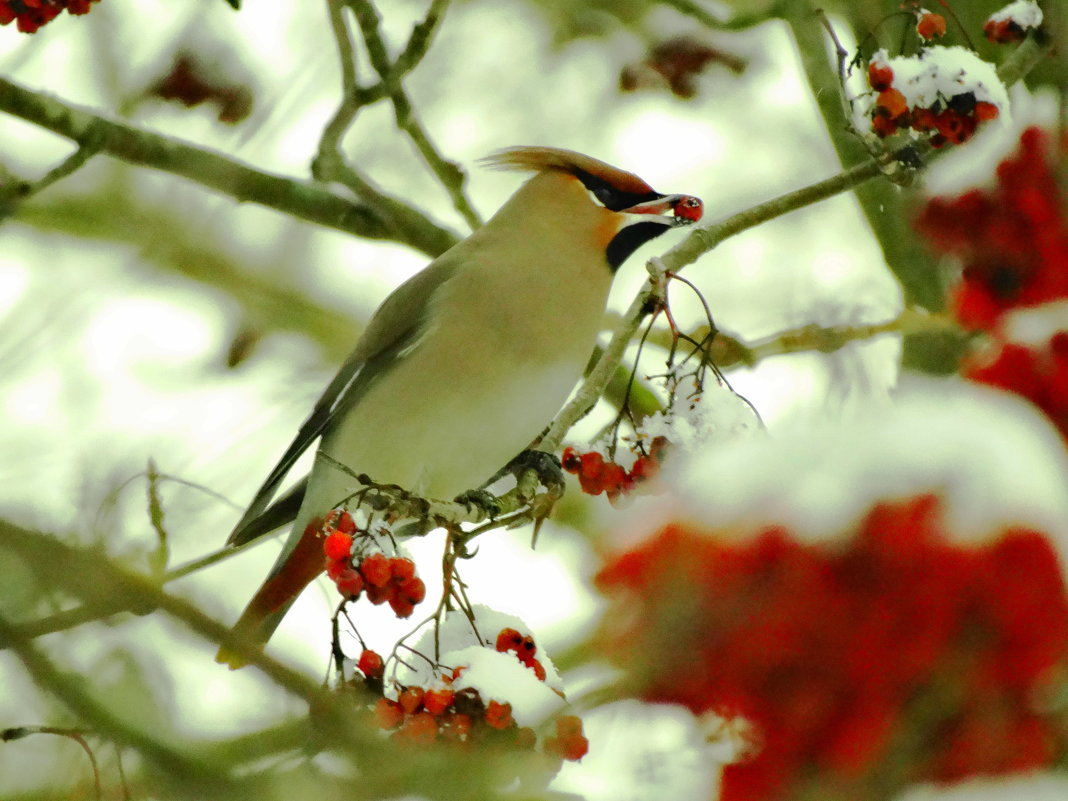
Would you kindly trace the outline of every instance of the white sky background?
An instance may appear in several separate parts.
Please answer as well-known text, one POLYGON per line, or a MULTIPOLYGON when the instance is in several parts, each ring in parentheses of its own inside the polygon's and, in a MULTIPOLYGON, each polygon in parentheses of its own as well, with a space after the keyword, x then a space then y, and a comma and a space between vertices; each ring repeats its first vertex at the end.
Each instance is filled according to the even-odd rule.
MULTIPOLYGON (((151 549, 142 481, 125 488, 114 527, 136 538, 118 542, 94 520, 105 493, 155 459, 161 470, 210 487, 242 505, 273 463, 334 368, 307 343, 288 335, 269 336, 250 361, 232 372, 223 367, 224 348, 240 321, 223 296, 145 265, 134 249, 76 240, 7 221, 0 229, 0 490, 0 514, 83 540, 104 536, 114 553, 151 549)), ((768 25, 748 35, 712 40, 751 60, 741 80, 713 66, 696 100, 682 101, 663 93, 617 94, 618 70, 644 53, 641 38, 628 32, 553 48, 544 21, 519 0, 481 0, 452 7, 426 61, 406 82, 424 123, 444 154, 470 169, 469 195, 486 218, 518 186, 518 176, 477 170, 473 160, 508 144, 548 144, 582 150, 636 172, 661 191, 698 194, 711 221, 831 175, 837 165, 783 29, 768 25)), ((215 123, 212 110, 148 104, 134 114, 135 123, 223 150, 265 169, 304 177, 324 122, 334 110, 338 87, 336 58, 320 3, 255 3, 236 15, 223 4, 104 0, 87 18, 61 18, 31 38, 0 28, 0 73, 69 101, 104 108, 165 72, 176 41, 185 41, 257 91, 253 118, 233 129, 215 123), (121 45, 110 53, 99 42, 111 32, 121 45)), ((899 310, 899 293, 851 198, 840 197, 736 237, 686 271, 706 294, 720 328, 752 339, 811 322, 830 324, 881 322, 899 310)), ((207 243, 249 268, 283 271, 327 304, 364 319, 389 290, 426 262, 421 255, 395 245, 359 241, 206 193, 186 182, 141 170, 132 175, 137 193, 188 217, 207 243)), ((218 737, 276 718, 278 697, 257 675, 216 667, 209 647, 158 621, 140 620, 113 629, 90 625, 65 641, 64 662, 123 684, 114 653, 127 645, 142 654, 162 696, 174 697, 178 732, 218 737)), ((550 654, 589 628, 598 606, 584 583, 596 563, 577 533, 549 525, 532 556, 526 532, 492 534, 464 573, 479 601, 525 618, 550 654)), ((898 345, 888 337, 832 354, 776 358, 730 376, 777 432, 883 398, 894 381, 898 345)), ((460 231, 463 225, 380 104, 365 113, 347 140, 347 154, 385 186, 460 231)), ((588 722, 593 750, 584 765, 566 768, 562 784, 594 798, 623 798, 615 781, 640 786, 642 766, 615 709, 588 722)), ((165 491, 175 564, 220 546, 235 518, 234 510, 173 484, 165 491)), ((232 620, 264 574, 279 546, 272 542, 172 588, 199 600, 208 612, 232 620)), ((276 637, 275 652, 319 675, 325 670, 329 588, 305 592, 276 637)), ((55 138, 0 115, 1 162, 25 176, 40 175, 71 149, 55 138)), ((1018 128, 1043 112, 1042 105, 1019 95, 1012 128, 996 125, 967 147, 983 155, 976 168, 962 151, 931 180, 953 190, 1011 146, 1018 128)), ((0 792, 54 780, 38 757, 50 747, 34 740, 0 747, 0 778, 0 792)), ((0 688, 0 726, 37 722, 44 713, 17 678, 0 688)), ((678 240, 661 238, 630 261, 618 280, 613 306, 623 308, 643 279, 642 261, 678 240)), ((384 26, 401 43, 425 4, 390 2, 384 26)), ((697 27, 665 11, 649 20, 657 39, 697 27)), ((406 629, 375 608, 368 628, 381 645, 406 629)), ((58 197, 93 183, 108 166, 96 165, 49 190, 58 197)), ((680 757, 678 789, 707 786, 703 771, 680 757)), ((439 539, 416 545, 431 591, 439 539)), ((595 519, 606 531, 624 519, 598 498, 595 519)), ((679 304, 682 321, 699 321, 696 305, 679 304)), ((694 736, 670 724, 663 742, 694 736)))

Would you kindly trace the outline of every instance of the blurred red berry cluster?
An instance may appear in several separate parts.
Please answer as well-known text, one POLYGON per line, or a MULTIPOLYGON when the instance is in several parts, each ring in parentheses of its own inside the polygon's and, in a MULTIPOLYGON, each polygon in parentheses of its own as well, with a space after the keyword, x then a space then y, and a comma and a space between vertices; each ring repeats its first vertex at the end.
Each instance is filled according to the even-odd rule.
POLYGON ((987 332, 991 346, 966 359, 961 371, 969 379, 1020 394, 1043 410, 1068 440, 1068 209, 1061 187, 1068 172, 1068 139, 1057 150, 1042 129, 1030 128, 1022 133, 1019 152, 997 166, 997 185, 991 189, 974 189, 954 199, 932 198, 917 219, 918 230, 937 252, 958 257, 963 263, 961 278, 952 295, 954 313, 965 327, 987 332), (1012 342, 1009 323, 1022 312, 1046 316, 1044 341, 1012 342))
POLYGON ((626 65, 621 72, 619 84, 621 91, 628 92, 643 88, 666 85, 675 96, 688 99, 696 96, 698 89, 698 79, 710 64, 721 63, 733 72, 741 74, 747 63, 738 56, 689 37, 682 36, 670 39, 655 46, 642 62, 626 65))
POLYGON ((74 15, 87 14, 91 8, 91 4, 100 0, 0 0, 0 25, 6 25, 15 20, 18 31, 25 33, 34 33, 42 26, 50 22, 65 10, 74 15))
POLYGON ((998 117, 999 109, 994 103, 977 100, 975 92, 967 91, 939 100, 927 107, 911 107, 903 92, 893 85, 895 76, 892 68, 879 51, 871 60, 868 67, 868 83, 877 94, 872 111, 872 126, 875 133, 883 138, 908 129, 922 133, 934 132, 929 141, 935 147, 943 147, 946 143, 961 144, 970 139, 981 123, 998 117))
MULTIPOLYGON (((535 750, 538 739, 534 729, 517 726, 510 703, 493 699, 486 701, 474 687, 454 688, 466 668, 461 666, 440 675, 440 679, 428 687, 410 686, 401 688, 396 699, 379 698, 374 705, 374 721, 378 727, 392 732, 396 740, 425 745, 440 742, 505 746, 526 750, 535 750)), ((588 742, 583 733, 581 720, 573 716, 559 716, 555 722, 555 735, 543 738, 542 752, 561 759, 577 761, 588 752, 588 742)), ((514 629, 505 629, 498 633, 496 651, 504 653, 513 652, 523 665, 542 667, 532 656, 536 650, 532 638, 524 636, 514 629)), ((372 651, 363 651, 358 666, 371 690, 380 692, 383 669, 382 657, 372 651)), ((541 669, 538 678, 544 682, 545 672, 541 669)))
POLYGON ((398 617, 405 618, 411 615, 415 607, 425 599, 426 589, 424 582, 416 574, 416 566, 410 558, 396 556, 390 557, 377 548, 372 538, 361 536, 350 513, 343 510, 334 510, 328 516, 323 528, 323 548, 326 560, 326 572, 342 596, 355 601, 364 593, 373 605, 388 603, 398 617))
POLYGON ((191 54, 179 54, 170 71, 148 90, 149 95, 165 100, 177 102, 187 107, 193 107, 206 102, 215 104, 218 109, 217 117, 220 122, 233 125, 243 120, 252 112, 253 98, 250 88, 236 84, 230 84, 213 78, 199 61, 191 54))
MULTIPOLYGON (((1068 443, 1068 330, 1062 330, 1055 333, 1045 345, 1038 347, 1009 342, 1001 344, 994 359, 990 361, 979 358, 970 359, 964 366, 963 374, 971 380, 1010 391, 1027 398, 1047 415, 1068 443)), ((1064 321, 1068 328, 1068 318, 1064 321)))
POLYGON ((953 545, 937 497, 928 495, 874 507, 847 538, 819 544, 805 543, 784 527, 768 528, 747 537, 680 524, 666 526, 647 542, 608 563, 596 580, 602 589, 616 596, 616 610, 602 635, 606 653, 627 666, 639 696, 647 701, 681 703, 695 712, 747 719, 755 737, 754 754, 725 768, 721 801, 822 797, 818 790, 834 787, 836 797, 867 797, 890 774, 900 782, 951 781, 978 774, 998 774, 1050 765, 1066 755, 1064 730, 1054 713, 1038 704, 1039 693, 1068 665, 1068 602, 1061 566, 1044 534, 1012 527, 984 545, 953 545))
POLYGON ((564 470, 577 476, 583 493, 593 495, 605 493, 613 505, 620 505, 625 495, 638 491, 651 491, 652 485, 648 482, 658 473, 668 448, 668 440, 663 436, 652 439, 648 454, 639 455, 629 470, 596 451, 581 453, 569 446, 563 450, 561 463, 564 470))
POLYGON ((960 283, 954 291, 953 302, 957 317, 967 328, 992 330, 1007 311, 1068 298, 1068 218, 1059 185, 1064 169, 1064 148, 1055 156, 1048 137, 1041 129, 1032 127, 1023 132, 1018 153, 1001 163, 996 170, 997 185, 990 189, 973 189, 954 199, 932 198, 917 219, 918 230, 937 252, 958 257, 964 263, 960 283))

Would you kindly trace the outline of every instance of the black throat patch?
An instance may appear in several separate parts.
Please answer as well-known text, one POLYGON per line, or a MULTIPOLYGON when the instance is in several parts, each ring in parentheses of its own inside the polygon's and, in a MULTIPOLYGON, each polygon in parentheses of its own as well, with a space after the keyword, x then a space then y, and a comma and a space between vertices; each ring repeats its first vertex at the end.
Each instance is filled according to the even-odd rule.
POLYGON ((647 221, 635 223, 624 228, 610 241, 606 249, 606 260, 614 273, 632 253, 642 245, 670 229, 671 225, 664 222, 647 221))

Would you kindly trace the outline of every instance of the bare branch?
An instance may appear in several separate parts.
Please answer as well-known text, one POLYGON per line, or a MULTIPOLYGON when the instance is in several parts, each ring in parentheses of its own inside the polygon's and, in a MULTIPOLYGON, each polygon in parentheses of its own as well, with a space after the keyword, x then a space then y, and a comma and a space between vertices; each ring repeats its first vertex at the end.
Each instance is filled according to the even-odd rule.
POLYGON ((391 83, 397 82, 420 62, 428 50, 435 32, 451 0, 433 0, 423 21, 414 26, 408 42, 404 50, 395 61, 389 79, 391 83))
POLYGON ((77 108, 0 78, 0 109, 84 145, 99 147, 101 152, 128 162, 161 170, 187 178, 243 202, 254 202, 289 214, 298 218, 372 239, 387 239, 404 243, 431 256, 436 256, 456 243, 458 237, 430 220, 420 212, 394 199, 376 208, 369 203, 356 204, 315 184, 258 170, 211 150, 104 118, 88 110, 77 108))

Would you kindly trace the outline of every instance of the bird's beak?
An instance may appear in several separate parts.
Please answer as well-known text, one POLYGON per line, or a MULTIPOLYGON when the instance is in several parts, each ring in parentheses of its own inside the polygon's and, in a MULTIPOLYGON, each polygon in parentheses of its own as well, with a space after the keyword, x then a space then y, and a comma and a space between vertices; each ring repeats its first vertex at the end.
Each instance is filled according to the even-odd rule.
POLYGON ((700 220, 703 214, 703 203, 698 197, 682 194, 675 194, 662 197, 652 201, 647 201, 622 210, 621 213, 630 214, 653 215, 665 218, 668 223, 673 226, 689 225, 700 220))

